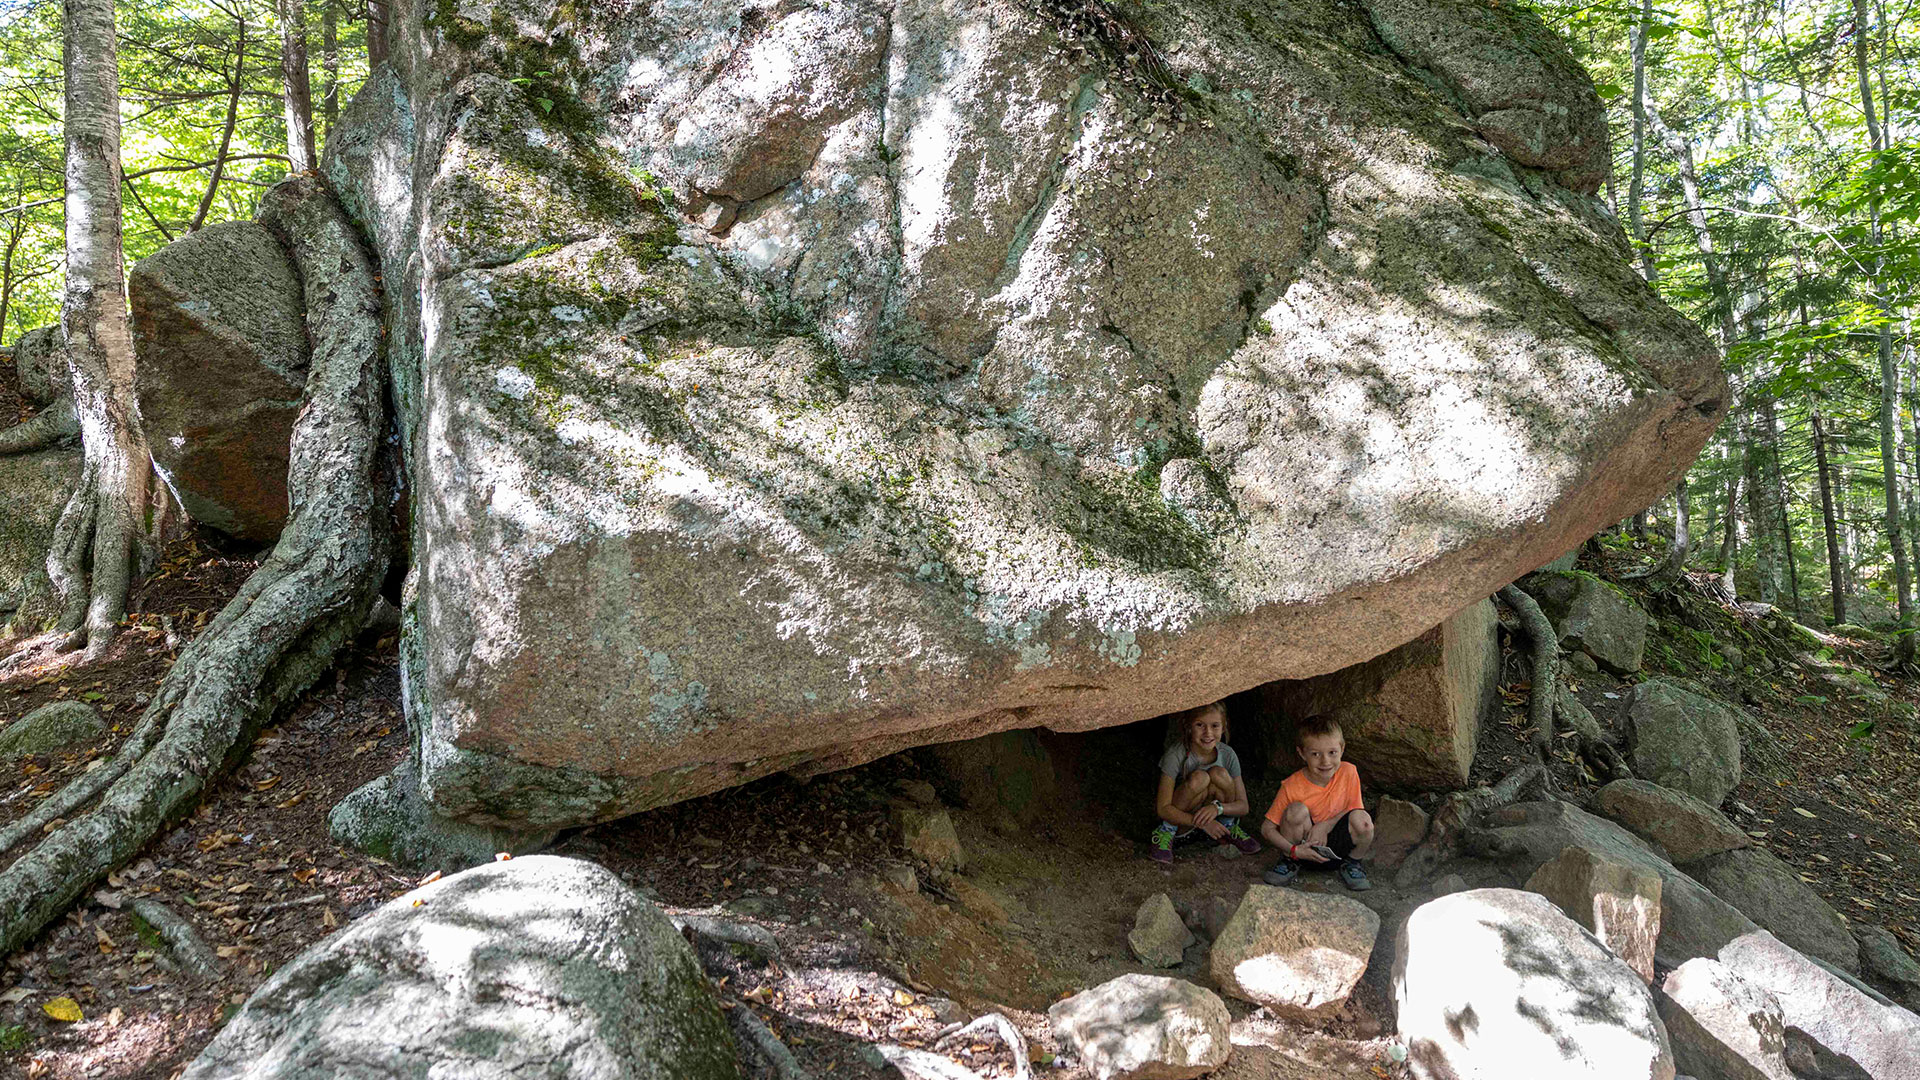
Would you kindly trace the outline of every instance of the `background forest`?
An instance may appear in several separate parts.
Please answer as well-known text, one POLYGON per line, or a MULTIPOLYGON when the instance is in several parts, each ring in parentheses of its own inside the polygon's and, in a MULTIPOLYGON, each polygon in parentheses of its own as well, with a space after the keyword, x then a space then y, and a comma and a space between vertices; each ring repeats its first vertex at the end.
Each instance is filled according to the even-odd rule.
MULTIPOLYGON (((1719 571, 1725 590, 1837 623, 1880 624, 1906 618, 1920 554, 1920 364, 1912 334, 1913 283, 1920 279, 1919 82, 1913 4, 1882 0, 1693 0, 1584 3, 1542 0, 1535 7, 1568 37, 1610 109, 1615 165, 1603 195, 1638 246, 1642 273, 1719 343, 1736 391, 1733 413, 1679 490, 1622 537, 1666 549, 1665 565, 1719 571)), ((132 0, 120 3, 125 233, 129 265, 177 237, 222 220, 252 217, 258 193, 288 172, 288 116, 309 116, 318 147, 382 48, 380 4, 351 0, 132 0)), ((0 0, 0 342, 57 320, 62 274, 58 5, 41 0, 0 0)))

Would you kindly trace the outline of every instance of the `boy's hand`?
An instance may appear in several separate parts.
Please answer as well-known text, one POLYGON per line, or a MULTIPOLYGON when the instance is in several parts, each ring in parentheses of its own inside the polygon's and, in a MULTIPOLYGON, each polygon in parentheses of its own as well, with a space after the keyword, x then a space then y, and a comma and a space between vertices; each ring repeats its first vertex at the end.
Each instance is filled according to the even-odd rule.
POLYGON ((1302 843, 1294 846, 1294 858, 1303 861, 1321 864, 1331 861, 1308 843, 1302 843))

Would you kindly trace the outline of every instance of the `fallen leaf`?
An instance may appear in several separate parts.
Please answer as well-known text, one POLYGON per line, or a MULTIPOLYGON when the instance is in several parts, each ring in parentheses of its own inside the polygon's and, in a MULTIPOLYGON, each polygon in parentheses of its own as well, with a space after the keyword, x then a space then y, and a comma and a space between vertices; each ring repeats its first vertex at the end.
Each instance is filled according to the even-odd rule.
POLYGON ((896 1006, 903 1007, 909 1006, 913 1004, 915 1000, 912 995, 903 990, 897 989, 893 991, 893 1001, 896 1006))
POLYGON ((1817 815, 1803 808, 1797 806, 1792 808, 1794 812, 1806 818, 1817 820, 1817 815))
POLYGON ((28 999, 32 992, 24 987, 16 986, 0 994, 0 1004, 15 1004, 28 999))
POLYGON ((59 997, 46 1002, 42 1007, 44 1012, 50 1017, 56 1020, 71 1023, 83 1020, 83 1014, 79 1005, 70 997, 59 997))

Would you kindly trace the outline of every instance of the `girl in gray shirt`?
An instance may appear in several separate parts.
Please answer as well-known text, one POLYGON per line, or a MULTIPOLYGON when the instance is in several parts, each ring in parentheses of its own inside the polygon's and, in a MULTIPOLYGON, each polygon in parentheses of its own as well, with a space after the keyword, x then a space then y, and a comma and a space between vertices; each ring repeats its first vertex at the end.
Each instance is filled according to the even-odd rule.
POLYGON ((1172 846, 1176 837, 1196 828, 1222 845, 1232 845, 1248 855, 1260 850, 1260 843, 1238 825, 1238 818, 1250 812, 1240 761, 1232 748, 1225 743, 1228 733, 1224 709, 1216 702, 1176 715, 1176 728, 1181 737, 1162 755, 1155 811, 1161 819, 1149 840, 1149 858, 1164 865, 1173 862, 1172 846))

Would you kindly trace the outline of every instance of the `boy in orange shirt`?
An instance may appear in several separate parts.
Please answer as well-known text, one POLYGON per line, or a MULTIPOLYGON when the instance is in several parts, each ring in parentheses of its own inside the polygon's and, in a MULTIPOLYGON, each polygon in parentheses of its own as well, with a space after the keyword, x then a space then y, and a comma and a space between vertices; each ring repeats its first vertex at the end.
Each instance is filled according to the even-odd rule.
POLYGON ((1358 860, 1369 852, 1375 832, 1371 817, 1362 807, 1362 794, 1357 769, 1350 763, 1343 762, 1344 734, 1339 725, 1328 717, 1314 716, 1298 723, 1295 747, 1305 766, 1288 777, 1283 783, 1262 824, 1262 836, 1284 854, 1263 876, 1268 885, 1284 886, 1296 880, 1300 861, 1325 864, 1336 863, 1343 884, 1351 891, 1363 891, 1372 886, 1358 860))

